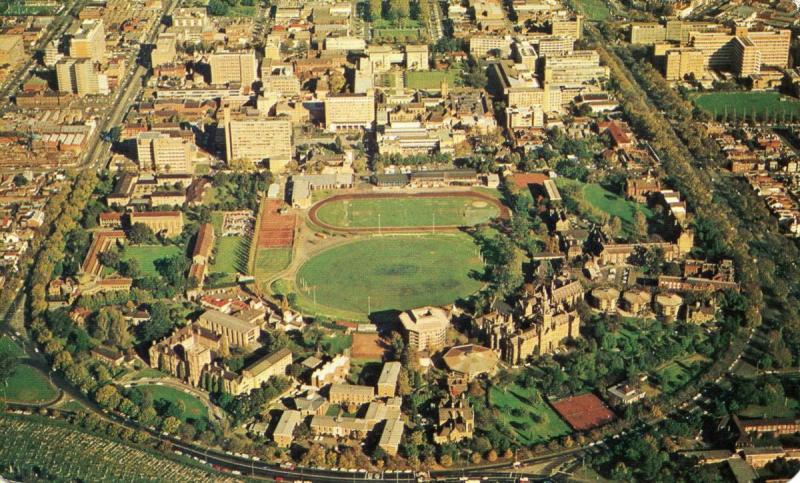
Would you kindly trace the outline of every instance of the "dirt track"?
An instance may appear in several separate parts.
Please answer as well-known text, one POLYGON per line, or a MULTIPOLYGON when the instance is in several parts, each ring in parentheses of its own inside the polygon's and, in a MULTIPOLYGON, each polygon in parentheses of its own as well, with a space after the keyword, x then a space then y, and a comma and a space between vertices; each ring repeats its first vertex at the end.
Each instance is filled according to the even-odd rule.
MULTIPOLYGON (((510 218, 510 211, 497 199, 479 192, 469 190, 459 191, 425 192, 419 193, 398 193, 394 192, 378 193, 355 193, 335 195, 316 203, 310 210, 308 215, 311 221, 318 226, 330 231, 344 233, 356 234, 375 233, 416 233, 432 231, 434 226, 392 227, 343 227, 328 224, 318 219, 317 212, 324 204, 336 201, 363 198, 410 198, 419 197, 423 198, 454 197, 469 197, 478 199, 494 205, 499 209, 499 218, 506 219, 510 218)), ((453 232, 458 231, 463 227, 456 225, 436 225, 435 230, 443 232, 453 232)))

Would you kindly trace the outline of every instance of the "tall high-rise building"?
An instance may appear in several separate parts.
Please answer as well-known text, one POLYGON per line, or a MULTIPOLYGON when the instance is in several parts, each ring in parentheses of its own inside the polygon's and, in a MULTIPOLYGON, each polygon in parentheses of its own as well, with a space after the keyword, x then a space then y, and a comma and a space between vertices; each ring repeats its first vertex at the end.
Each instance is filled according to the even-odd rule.
POLYGON ((175 59, 177 52, 176 48, 177 44, 177 35, 173 33, 160 33, 157 39, 154 47, 151 53, 151 64, 153 68, 163 65, 172 63, 175 59))
POLYGON ((109 93, 108 81, 106 76, 98 72, 95 67, 95 63, 90 59, 86 58, 82 59, 78 59, 67 57, 57 62, 55 68, 58 87, 58 91, 78 94, 79 96, 94 95, 104 95, 109 93))
POLYGON ((747 37, 736 37, 733 42, 733 61, 732 70, 737 76, 742 77, 760 73, 762 61, 762 56, 761 52, 751 40, 747 37))
POLYGON ((81 22, 80 30, 71 38, 69 52, 70 57, 83 59, 87 58, 97 62, 102 62, 106 52, 105 35, 104 25, 102 19, 81 22))
POLYGON ((179 135, 155 131, 148 131, 137 135, 137 153, 140 169, 151 170, 161 173, 190 173, 194 170, 193 161, 193 147, 190 142, 179 135))
POLYGON ((283 118, 264 118, 257 116, 231 116, 230 110, 226 107, 223 120, 225 139, 226 158, 228 162, 235 160, 243 160, 255 163, 267 161, 269 169, 275 173, 283 172, 286 166, 291 160, 293 152, 292 139, 292 124, 290 120, 283 118))
POLYGON ((64 57, 64 53, 60 52, 58 40, 53 40, 46 45, 44 51, 44 64, 48 67, 54 67, 58 61, 64 57))
POLYGON ((781 68, 788 67, 789 54, 791 42, 791 30, 768 30, 764 31, 750 31, 746 35, 760 52, 762 65, 781 68))
POLYGON ((664 55, 664 70, 666 80, 682 80, 686 75, 693 74, 700 78, 705 70, 705 58, 702 51, 689 47, 682 47, 678 48, 671 48, 667 49, 664 55))
POLYGON ((325 119, 325 126, 328 131, 335 131, 343 129, 360 129, 371 130, 375 119, 375 100, 374 93, 369 93, 365 94, 350 94, 328 95, 324 101, 325 119))
POLYGON ((212 84, 225 84, 233 82, 240 83, 244 86, 249 86, 254 82, 257 76, 256 68, 257 64, 256 58, 253 51, 247 51, 243 52, 223 52, 211 54, 209 60, 212 84))

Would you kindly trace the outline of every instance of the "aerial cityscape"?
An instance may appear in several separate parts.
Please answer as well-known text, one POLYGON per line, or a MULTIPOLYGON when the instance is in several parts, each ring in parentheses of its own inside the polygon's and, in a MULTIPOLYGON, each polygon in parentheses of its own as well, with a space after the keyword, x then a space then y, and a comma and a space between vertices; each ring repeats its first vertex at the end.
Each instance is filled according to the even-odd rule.
POLYGON ((87 482, 383 481, 518 482, 541 481, 800 482, 800 12, 790 0, 0 0, 0 480, 87 482))

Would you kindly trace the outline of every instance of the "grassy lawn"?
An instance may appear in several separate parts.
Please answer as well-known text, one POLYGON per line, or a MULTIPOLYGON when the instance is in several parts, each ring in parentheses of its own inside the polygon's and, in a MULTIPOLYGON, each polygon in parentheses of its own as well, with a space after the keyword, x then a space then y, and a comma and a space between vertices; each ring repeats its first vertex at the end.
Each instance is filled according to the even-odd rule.
POLYGON ((330 201, 321 206, 317 213, 320 221, 331 225, 343 227, 396 227, 437 226, 469 226, 483 223, 498 215, 497 207, 484 201, 467 196, 460 197, 440 197, 361 198, 330 201))
POLYGON ((512 384, 503 391, 495 386, 491 387, 490 398, 491 404, 499 410, 505 420, 514 430, 518 440, 525 445, 537 444, 572 432, 566 423, 543 401, 535 402, 531 399, 532 395, 530 390, 512 384))
POLYGON ((224 217, 223 212, 219 211, 215 211, 211 213, 211 223, 213 227, 216 236, 220 237, 222 232, 223 222, 224 217))
POLYGON ((131 381, 144 378, 161 378, 166 376, 166 374, 156 369, 150 368, 145 368, 140 370, 132 372, 127 373, 120 378, 120 381, 131 381))
POLYGON ((321 345, 325 353, 330 355, 343 353, 345 350, 350 348, 352 343, 352 336, 341 333, 335 333, 324 337, 322 340, 321 345))
POLYGON ((156 261, 163 258, 168 258, 182 253, 182 249, 174 245, 140 245, 136 246, 126 246, 124 250, 123 260, 136 260, 141 271, 148 276, 159 276, 155 264, 156 261))
POLYGON ((377 40, 381 40, 399 42, 412 42, 420 40, 422 37, 422 31, 418 28, 373 28, 373 37, 377 40))
POLYGON ((659 380, 659 386, 662 391, 668 394, 676 391, 688 383, 692 376, 692 372, 683 365, 676 361, 673 361, 654 371, 659 380))
POLYGON ((575 4, 578 10, 586 16, 587 20, 601 22, 606 20, 613 14, 604 0, 576 0, 575 4))
POLYGON ((150 391, 153 396, 153 400, 156 401, 162 399, 172 402, 181 401, 185 404, 185 410, 181 418, 184 422, 188 419, 207 419, 207 408, 202 402, 190 394, 185 393, 177 389, 168 386, 150 385, 139 385, 138 389, 146 389, 150 391))
POLYGON ((263 279, 274 273, 278 272, 284 269, 290 264, 292 257, 292 248, 262 248, 257 251, 255 266, 255 275, 257 279, 263 279))
POLYGON ((298 290, 304 295, 315 300, 319 310, 329 307, 364 314, 387 310, 400 310, 427 305, 444 305, 475 292, 481 287, 482 283, 474 278, 472 274, 482 272, 483 268, 476 246, 470 237, 461 234, 408 237, 391 237, 366 239, 333 248, 316 255, 301 267, 296 276, 298 290))
POLYGON ((39 403, 53 400, 58 394, 46 377, 32 367, 24 364, 21 364, 16 367, 14 374, 7 381, 7 386, 4 391, 5 397, 9 401, 25 403, 39 403))
POLYGON ((230 236, 226 237, 218 237, 216 244, 216 253, 214 261, 209 269, 213 273, 247 273, 247 260, 249 247, 248 238, 239 236, 230 236))
POLYGON ((652 211, 646 206, 626 199, 607 190, 598 184, 586 184, 579 181, 564 178, 560 178, 556 181, 559 187, 578 184, 581 188, 585 201, 599 210, 604 212, 611 216, 615 216, 619 218, 622 224, 622 228, 627 232, 631 232, 633 228, 633 218, 636 211, 642 212, 649 220, 653 215, 652 211))
POLYGON ((700 108, 718 119, 722 119, 727 114, 728 121, 747 119, 752 120, 754 115, 758 121, 762 121, 768 116, 773 120, 782 121, 784 117, 787 121, 800 119, 800 101, 781 95, 776 92, 716 92, 699 94, 693 97, 694 103, 700 108))
POLYGON ((460 76, 460 69, 451 69, 446 71, 405 71, 405 81, 406 87, 414 89, 440 89, 442 81, 447 78, 448 86, 452 88, 456 86, 460 76))
POLYGON ((800 412, 800 402, 793 398, 788 397, 783 400, 779 400, 770 405, 765 406, 759 405, 751 405, 746 407, 738 412, 738 416, 749 418, 795 418, 800 412))
POLYGON ((0 353, 10 353, 15 356, 20 358, 25 356, 25 354, 21 347, 18 346, 9 336, 0 337, 0 353))

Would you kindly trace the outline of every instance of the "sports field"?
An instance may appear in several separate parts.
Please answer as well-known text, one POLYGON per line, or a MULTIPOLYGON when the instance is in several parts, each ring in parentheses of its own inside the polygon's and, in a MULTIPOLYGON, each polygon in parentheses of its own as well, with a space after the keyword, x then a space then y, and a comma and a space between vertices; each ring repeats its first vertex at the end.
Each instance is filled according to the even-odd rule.
POLYGON ((427 305, 445 305, 477 291, 483 285, 472 276, 484 270, 477 247, 469 236, 462 234, 446 235, 405 236, 372 238, 341 245, 320 253, 305 263, 298 272, 296 278, 297 289, 321 311, 326 307, 362 314, 387 310, 400 310, 427 305))
POLYGON ((210 267, 212 273, 228 273, 232 274, 237 273, 247 273, 247 263, 249 244, 246 237, 236 236, 229 236, 227 237, 218 237, 216 244, 216 253, 214 261, 210 267))
POLYGON ((153 397, 153 401, 164 400, 171 402, 183 401, 185 409, 181 418, 184 422, 188 419, 207 419, 207 408, 203 403, 193 396, 168 386, 150 385, 136 386, 141 389, 150 391, 153 397))
POLYGON ((155 264, 156 261, 163 258, 168 258, 181 253, 181 249, 174 245, 138 245, 136 246, 127 246, 124 250, 123 259, 128 260, 135 259, 140 269, 145 275, 152 276, 158 275, 155 264))
POLYGON ((520 387, 516 385, 512 385, 502 390, 496 386, 492 386, 490 393, 490 401, 492 406, 498 409, 505 422, 510 425, 520 443, 528 446, 537 444, 572 432, 568 425, 544 402, 533 399, 533 390, 520 387))
POLYGON ((800 120, 800 101, 781 95, 776 92, 716 92, 701 94, 693 97, 694 103, 701 109, 722 121, 727 115, 727 121, 745 120, 753 120, 754 115, 757 121, 763 121, 768 120, 778 122, 800 120))
POLYGON ((261 248, 256 251, 255 271, 254 275, 257 279, 262 280, 267 277, 286 268, 291 263, 292 255, 292 248, 261 248))
POLYGON ((587 20, 600 22, 606 20, 611 16, 611 12, 605 0, 576 0, 575 3, 578 10, 586 16, 587 20))
POLYGON ((51 401, 56 398, 57 392, 49 382, 46 377, 37 371, 31 366, 21 363, 16 368, 13 374, 7 381, 7 387, 0 386, 0 397, 12 402, 29 403, 33 404, 47 402, 51 401))
POLYGON ((325 224, 346 228, 374 228, 448 226, 470 226, 486 222, 499 214, 497 206, 478 198, 466 196, 429 197, 361 197, 336 199, 323 203, 316 212, 317 219, 325 224))

